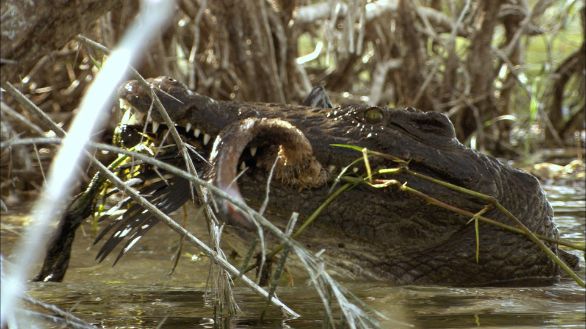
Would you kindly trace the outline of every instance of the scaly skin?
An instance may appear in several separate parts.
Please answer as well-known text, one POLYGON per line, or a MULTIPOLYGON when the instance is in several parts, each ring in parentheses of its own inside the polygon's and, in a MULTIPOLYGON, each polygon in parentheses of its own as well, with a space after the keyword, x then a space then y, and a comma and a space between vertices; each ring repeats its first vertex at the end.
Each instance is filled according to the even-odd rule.
MULTIPOLYGON (((558 234, 552 219, 552 210, 538 182, 533 176, 465 147, 456 140, 453 126, 447 117, 438 113, 424 113, 411 109, 401 110, 355 105, 330 109, 278 104, 223 102, 193 93, 172 78, 160 77, 150 80, 174 122, 181 126, 191 125, 213 136, 219 135, 225 140, 238 140, 234 129, 247 118, 279 119, 287 122, 300 130, 310 143, 315 157, 323 168, 337 168, 334 174, 360 156, 354 151, 332 147, 331 144, 351 144, 410 160, 409 167, 418 172, 495 197, 533 232, 555 238, 558 234)), ((430 205, 417 198, 394 189, 376 190, 363 185, 342 194, 301 238, 306 244, 317 250, 324 248, 333 261, 342 267, 362 276, 392 281, 397 284, 449 284, 454 285, 549 284, 558 278, 559 270, 528 238, 480 223, 480 261, 476 264, 475 255, 476 246, 474 225, 467 223, 469 219, 430 205)), ((288 219, 292 211, 298 211, 304 219, 326 199, 331 183, 332 171, 322 186, 303 186, 276 181, 272 185, 267 217, 280 224, 288 219)), ((252 140, 249 147, 256 146, 255 161, 242 157, 251 168, 241 177, 238 184, 245 200, 253 206, 259 206, 263 200, 267 174, 275 155, 275 145, 280 143, 267 133, 252 140)), ((393 177, 424 193, 471 212, 478 212, 484 206, 480 201, 417 178, 402 174, 393 177)), ((151 104, 149 93, 134 80, 121 87, 119 96, 145 115, 151 104)), ((374 158, 371 164, 375 167, 395 167, 393 162, 374 158)), ((486 216, 514 225, 498 212, 491 209, 486 216)), ((152 110, 152 119, 162 123, 157 111, 152 110)))
MULTIPOLYGON (((183 84, 166 77, 149 79, 172 119, 180 128, 182 134, 199 136, 197 144, 202 156, 211 159, 212 167, 199 160, 195 164, 199 172, 204 172, 219 186, 258 208, 264 200, 267 175, 278 153, 279 157, 270 192, 270 201, 264 216, 283 227, 293 211, 299 212, 302 221, 323 203, 329 193, 335 174, 360 156, 356 151, 331 146, 331 144, 350 144, 409 160, 409 169, 494 197, 535 233, 554 238, 559 235, 552 220, 552 210, 537 180, 531 175, 467 148, 458 142, 451 122, 443 114, 356 105, 333 108, 323 90, 315 88, 305 104, 321 108, 278 104, 222 102, 189 91, 183 84), (241 161, 249 168, 238 180, 239 189, 229 185, 235 174, 235 165, 241 161)), ((480 261, 476 262, 475 230, 469 219, 429 204, 395 188, 375 189, 361 184, 341 194, 298 239, 315 251, 325 249, 328 260, 358 276, 389 281, 395 284, 433 284, 466 286, 550 284, 558 279, 559 269, 540 249, 525 237, 480 222, 480 261)), ((112 232, 97 257, 102 260, 122 241, 129 247, 159 221, 136 205, 132 205, 124 215, 114 218, 101 234, 101 238, 112 232)), ((411 187, 454 206, 476 213, 485 206, 481 201, 416 177, 400 174, 386 177, 405 182, 411 187)), ((189 185, 179 177, 144 187, 142 192, 166 213, 170 213, 187 201, 189 185)), ((121 87, 119 96, 133 107, 139 124, 143 124, 151 107, 150 90, 144 89, 134 80, 121 87)), ((61 280, 68 264, 55 254, 69 252, 53 246, 48 253, 40 279, 61 280)), ((122 143, 129 148, 140 139, 140 127, 128 126, 121 129, 122 143)), ((227 218, 240 231, 248 231, 251 224, 229 212, 227 218)), ((371 167, 396 167, 396 162, 371 157, 371 167)), ((490 209, 485 216, 514 225, 499 212, 490 209)), ((74 230, 63 230, 55 241, 73 240, 74 230)), ((164 122, 155 109, 149 114, 155 122, 164 122)), ((72 213, 92 213, 86 209, 71 209, 72 213)), ((564 253, 551 244, 553 252, 564 253)), ((147 131, 154 126, 148 122, 147 131)))

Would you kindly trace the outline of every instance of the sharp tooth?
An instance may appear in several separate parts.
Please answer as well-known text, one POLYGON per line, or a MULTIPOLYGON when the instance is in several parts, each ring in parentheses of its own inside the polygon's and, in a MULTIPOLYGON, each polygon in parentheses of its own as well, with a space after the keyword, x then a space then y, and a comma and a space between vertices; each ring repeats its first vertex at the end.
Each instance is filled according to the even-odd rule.
POLYGON ((245 163, 246 162, 241 162, 240 166, 239 167, 241 171, 243 171, 247 169, 247 167, 245 163))
POLYGON ((152 133, 156 133, 157 132, 159 127, 159 123, 155 121, 153 121, 152 124, 152 133))
POLYGON ((207 134, 204 134, 203 140, 203 144, 206 145, 208 144, 211 138, 211 136, 210 135, 206 133, 207 134))
POLYGON ((187 125, 185 127, 186 132, 189 132, 191 130, 192 126, 190 123, 187 123, 187 125))
POLYGON ((126 124, 137 125, 137 124, 141 125, 143 124, 143 120, 145 115, 142 113, 132 110, 132 114, 129 118, 129 121, 125 123, 128 123, 126 124))
POLYGON ((130 110, 134 109, 134 107, 125 99, 119 99, 119 106, 121 109, 130 110))
POLYGON ((336 167, 334 165, 330 165, 328 166, 328 170, 331 174, 332 173, 336 171, 336 167))
POLYGON ((255 146, 254 146, 250 148, 250 153, 253 158, 256 155, 257 151, 257 147, 255 146))
POLYGON ((357 173, 358 172, 358 168, 356 167, 354 167, 353 170, 354 173, 357 173))
POLYGON ((124 112, 123 117, 121 121, 121 124, 131 124, 130 121, 132 117, 132 111, 130 110, 128 110, 124 112))
POLYGON ((140 113, 137 113, 133 111, 133 112, 130 116, 126 124, 133 125, 138 125, 142 124, 142 118, 140 115, 140 113))
POLYGON ((195 138, 198 138, 200 136, 201 130, 199 129, 194 129, 193 134, 195 138))

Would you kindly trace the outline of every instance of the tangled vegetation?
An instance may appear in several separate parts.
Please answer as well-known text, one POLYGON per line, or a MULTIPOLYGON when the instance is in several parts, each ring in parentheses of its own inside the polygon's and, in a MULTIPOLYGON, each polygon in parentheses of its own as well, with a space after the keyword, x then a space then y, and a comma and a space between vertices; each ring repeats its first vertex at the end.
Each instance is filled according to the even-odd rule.
MULTIPOLYGON (((390 0, 368 1, 294 1, 178 0, 175 14, 166 29, 156 36, 136 70, 143 76, 168 75, 185 82, 191 89, 216 99, 289 103, 299 103, 314 85, 323 85, 337 104, 361 102, 392 107, 411 107, 446 113, 454 123, 460 141, 500 156, 518 157, 544 147, 575 147, 581 152, 584 142, 585 82, 586 58, 586 8, 578 0, 558 2, 549 0, 444 1, 438 0, 416 1, 390 0)), ((113 48, 136 15, 139 5, 137 1, 126 2, 83 0, 65 4, 54 11, 50 0, 32 7, 27 2, 7 1, 2 3, 2 87, 6 90, 17 89, 62 127, 70 124, 80 100, 108 55, 97 49, 92 40, 113 48)), ((2 151, 2 205, 11 205, 29 194, 36 195, 44 178, 44 169, 53 156, 54 149, 18 145, 2 151)), ((292 249, 307 267, 320 274, 312 278, 327 309, 331 293, 336 296, 347 321, 355 317, 359 327, 377 325, 374 320, 346 300, 346 291, 324 272, 319 271, 321 264, 298 245, 285 246, 285 255, 292 249)), ((12 92, 2 98, 2 142, 24 137, 54 137, 58 129, 50 131, 23 122, 36 121, 12 92)), ((237 277, 239 271, 226 265, 216 275, 218 299, 232 312, 230 284, 226 271, 237 277)), ((273 286, 265 296, 279 306, 273 286)), ((288 242, 295 222, 292 218, 291 230, 281 234, 288 242)), ((220 240, 221 230, 211 230, 216 239, 220 240)), ((101 135, 102 140, 111 140, 110 132, 101 135)), ((111 129, 119 119, 114 116, 109 123, 111 129)), ((476 213, 472 219, 482 219, 482 213, 476 213)), ((373 186, 385 183, 368 181, 373 186)))

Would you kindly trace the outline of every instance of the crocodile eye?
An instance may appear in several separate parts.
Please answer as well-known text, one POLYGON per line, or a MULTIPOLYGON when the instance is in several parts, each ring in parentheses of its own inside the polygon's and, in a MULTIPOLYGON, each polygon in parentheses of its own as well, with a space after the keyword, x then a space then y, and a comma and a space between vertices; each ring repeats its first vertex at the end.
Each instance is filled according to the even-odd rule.
POLYGON ((383 115, 382 110, 376 107, 373 107, 368 109, 364 112, 364 118, 367 123, 372 124, 376 124, 381 122, 383 118, 383 115))

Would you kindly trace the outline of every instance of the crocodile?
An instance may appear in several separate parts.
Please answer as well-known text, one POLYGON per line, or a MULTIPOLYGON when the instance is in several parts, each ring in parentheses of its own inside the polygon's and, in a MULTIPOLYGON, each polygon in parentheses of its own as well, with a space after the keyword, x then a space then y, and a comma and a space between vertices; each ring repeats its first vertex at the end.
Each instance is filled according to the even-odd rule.
MULTIPOLYGON (((435 284, 461 286, 511 285, 549 285, 560 279, 560 269, 528 237, 481 222, 475 225, 471 218, 431 204, 426 200, 403 191, 403 185, 462 210, 477 213, 512 226, 517 225, 501 212, 487 206, 486 201, 425 178, 429 177, 490 196, 499 202, 533 232, 554 240, 559 235, 552 217, 553 212, 537 179, 494 158, 466 147, 457 140, 454 128, 448 117, 441 113, 355 104, 334 107, 321 87, 315 88, 302 105, 293 105, 220 101, 191 91, 183 84, 169 77, 149 78, 151 89, 134 80, 125 83, 119 90, 119 99, 128 113, 124 139, 132 146, 145 132, 161 140, 165 129, 164 120, 154 108, 150 92, 155 91, 181 135, 195 143, 199 158, 208 159, 196 163, 197 168, 217 186, 253 207, 260 207, 265 200, 268 176, 272 177, 265 217, 283 228, 294 211, 303 219, 320 207, 340 182, 341 173, 362 179, 372 170, 405 166, 416 175, 400 170, 378 175, 379 181, 401 182, 386 188, 376 188, 368 184, 358 184, 338 195, 299 239, 311 250, 324 250, 330 262, 358 277, 387 281, 393 284, 435 284), (358 160, 364 156, 352 148, 338 145, 353 145, 385 155, 369 157, 368 163, 358 160)), ((119 216, 100 234, 99 239, 111 234, 97 256, 101 261, 123 240, 127 240, 124 252, 158 221, 135 205, 132 216, 119 216)), ((163 210, 169 214, 187 200, 189 184, 173 176, 168 182, 150 190, 161 188, 157 201, 168 206, 163 210)), ((225 200, 219 208, 223 219, 237 231, 254 231, 254 224, 225 200)), ((546 242, 547 247, 565 259, 573 259, 553 242, 546 242)))

